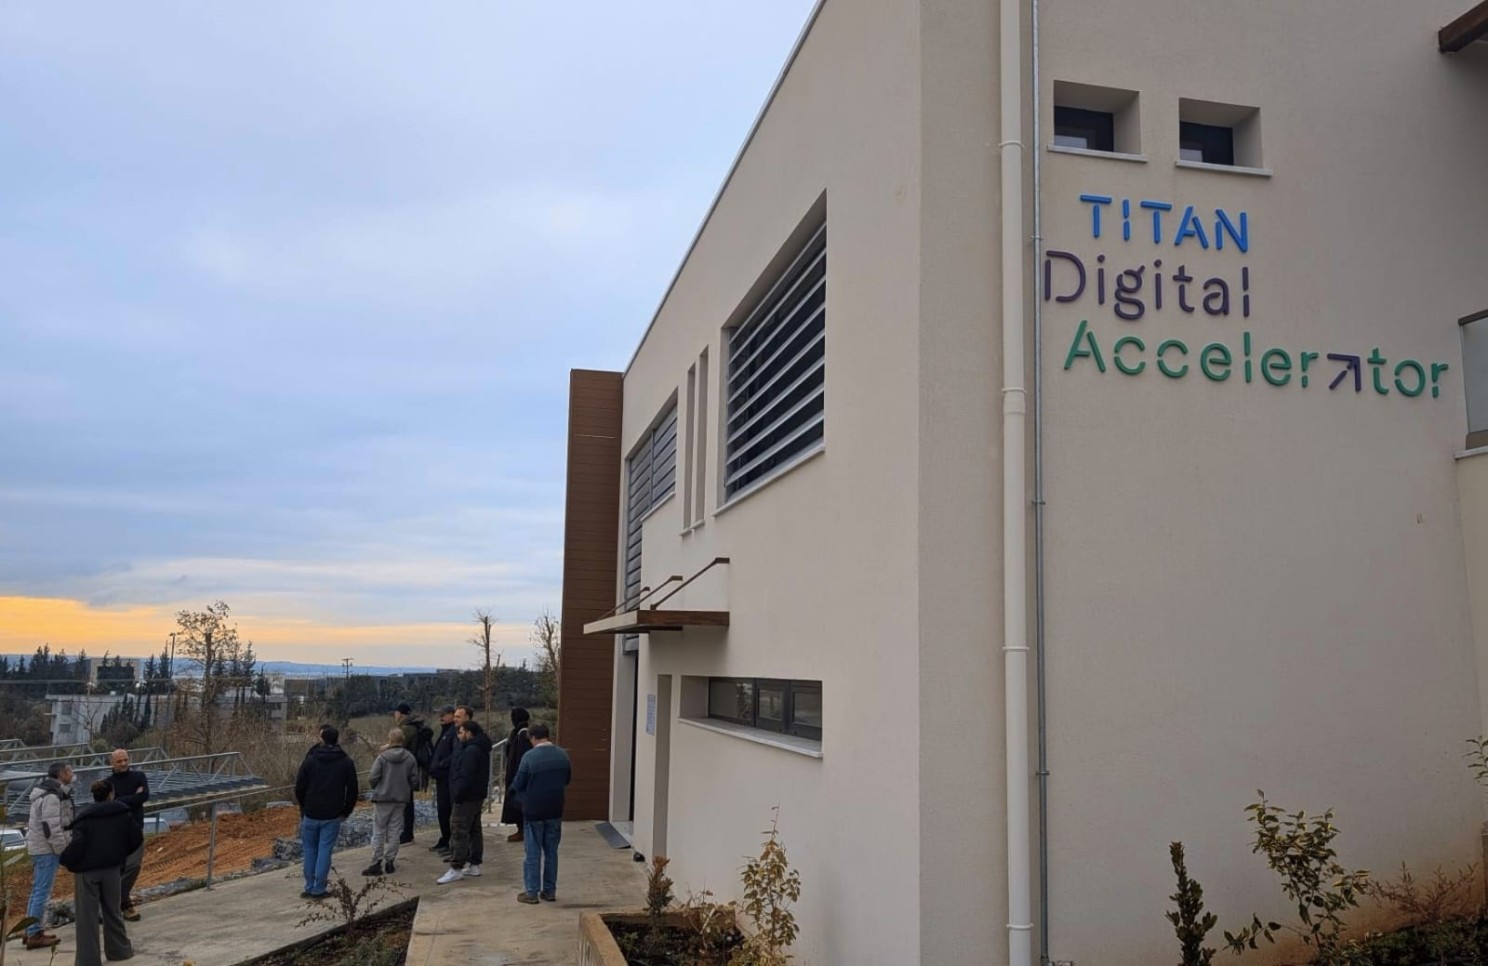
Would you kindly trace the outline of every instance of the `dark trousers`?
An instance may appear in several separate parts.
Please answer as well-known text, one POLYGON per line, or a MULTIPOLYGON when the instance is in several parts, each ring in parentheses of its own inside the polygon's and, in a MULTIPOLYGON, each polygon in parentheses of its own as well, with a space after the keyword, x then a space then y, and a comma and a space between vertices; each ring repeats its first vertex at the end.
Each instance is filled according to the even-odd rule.
POLYGON ((483 832, 481 822, 481 811, 484 801, 478 800, 454 803, 451 818, 451 847, 450 866, 457 869, 464 868, 467 862, 478 865, 483 862, 483 832))
POLYGON ((414 829, 415 813, 414 802, 411 798, 405 805, 403 811, 403 826, 400 838, 400 844, 406 844, 414 842, 414 829))
POLYGON ((121 887, 121 908, 126 909, 133 908, 132 892, 140 874, 144 852, 144 843, 138 849, 126 858, 122 874, 121 887))
POLYGON ((436 807, 440 832, 438 843, 446 845, 450 844, 451 828, 451 816, 453 804, 448 780, 436 781, 436 807))
POLYGON ((75 934, 76 955, 75 962, 78 966, 101 966, 104 960, 100 950, 98 922, 102 918, 103 934, 102 954, 111 960, 129 958, 133 951, 120 910, 122 881, 119 868, 83 872, 74 874, 75 909, 77 920, 75 934))

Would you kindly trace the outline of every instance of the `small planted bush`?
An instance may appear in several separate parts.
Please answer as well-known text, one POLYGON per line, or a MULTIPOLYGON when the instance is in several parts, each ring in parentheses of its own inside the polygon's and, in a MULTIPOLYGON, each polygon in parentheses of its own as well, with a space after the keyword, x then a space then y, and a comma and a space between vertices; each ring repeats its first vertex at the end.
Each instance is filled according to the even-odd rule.
POLYGON ((1178 890, 1169 897, 1176 905, 1176 910, 1165 914, 1174 927, 1181 951, 1180 966, 1210 966, 1216 950, 1203 946, 1204 939, 1217 923, 1217 916, 1204 910, 1203 889, 1197 881, 1190 879, 1187 872, 1184 847, 1181 842, 1172 842, 1170 846, 1170 858, 1177 878, 1178 890))
POLYGON ((1252 852, 1265 855, 1269 867, 1279 875, 1283 892, 1296 904, 1299 925, 1293 926, 1252 918, 1252 924, 1233 934, 1225 932, 1226 945, 1235 953, 1257 948, 1260 937, 1274 944, 1276 932, 1290 932, 1315 951, 1317 964, 1332 964, 1347 961, 1341 958, 1344 947, 1342 912, 1357 906, 1370 881, 1368 870, 1348 870, 1338 862, 1333 843, 1340 831, 1333 823, 1333 809, 1312 818, 1304 812, 1288 813, 1270 803, 1263 791, 1258 791, 1259 800, 1245 808, 1256 829, 1252 852))

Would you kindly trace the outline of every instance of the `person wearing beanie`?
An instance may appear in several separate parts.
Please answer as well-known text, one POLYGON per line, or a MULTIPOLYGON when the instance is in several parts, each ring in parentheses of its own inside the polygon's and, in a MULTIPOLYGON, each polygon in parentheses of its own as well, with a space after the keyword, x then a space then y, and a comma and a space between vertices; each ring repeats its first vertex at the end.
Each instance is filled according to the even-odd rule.
POLYGON ((511 792, 512 784, 522 757, 532 746, 528 728, 530 714, 526 709, 518 707, 511 710, 512 731, 507 741, 503 779, 504 794, 500 821, 504 825, 515 825, 516 831, 507 837, 509 842, 523 842, 523 814, 519 798, 511 792))

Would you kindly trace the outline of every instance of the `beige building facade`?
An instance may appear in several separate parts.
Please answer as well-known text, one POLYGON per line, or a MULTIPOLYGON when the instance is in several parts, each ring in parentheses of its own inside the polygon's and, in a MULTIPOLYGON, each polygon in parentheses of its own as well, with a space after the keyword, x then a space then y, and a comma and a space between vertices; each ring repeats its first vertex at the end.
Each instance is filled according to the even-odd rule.
POLYGON ((608 744, 609 815, 643 856, 666 854, 680 889, 738 896, 738 870, 774 814, 802 883, 800 961, 827 964, 1144 964, 1174 960, 1167 843, 1180 839, 1222 929, 1287 912, 1273 875, 1250 849, 1244 810, 1260 789, 1290 810, 1336 808, 1344 863, 1380 870, 1482 861, 1483 797, 1463 763, 1464 740, 1488 730, 1488 460, 1469 445, 1473 386, 1488 380, 1460 323, 1487 308, 1488 43, 1443 54, 1438 30, 1464 16, 1467 0, 1320 0, 1305 4, 1074 0, 876 3, 825 0, 817 9, 621 381, 614 613, 592 615, 582 642, 613 659, 608 733, 559 738, 608 744))

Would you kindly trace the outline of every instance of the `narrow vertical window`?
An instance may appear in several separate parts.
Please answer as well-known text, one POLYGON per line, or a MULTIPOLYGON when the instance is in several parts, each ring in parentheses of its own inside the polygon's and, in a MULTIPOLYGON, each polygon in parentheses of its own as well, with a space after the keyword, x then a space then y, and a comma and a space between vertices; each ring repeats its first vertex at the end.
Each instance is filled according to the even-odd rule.
POLYGON ((694 473, 696 462, 695 443, 696 435, 698 398, 697 393, 697 365, 688 369, 686 389, 686 403, 687 421, 684 437, 684 450, 682 460, 683 482, 683 528, 690 528, 698 520, 693 511, 694 473))
POLYGON ((695 501, 693 517, 695 524, 703 521, 706 510, 708 420, 709 416, 709 366, 708 349, 704 347, 697 366, 698 386, 696 401, 697 420, 696 425, 696 462, 695 469, 696 483, 694 491, 695 501))

